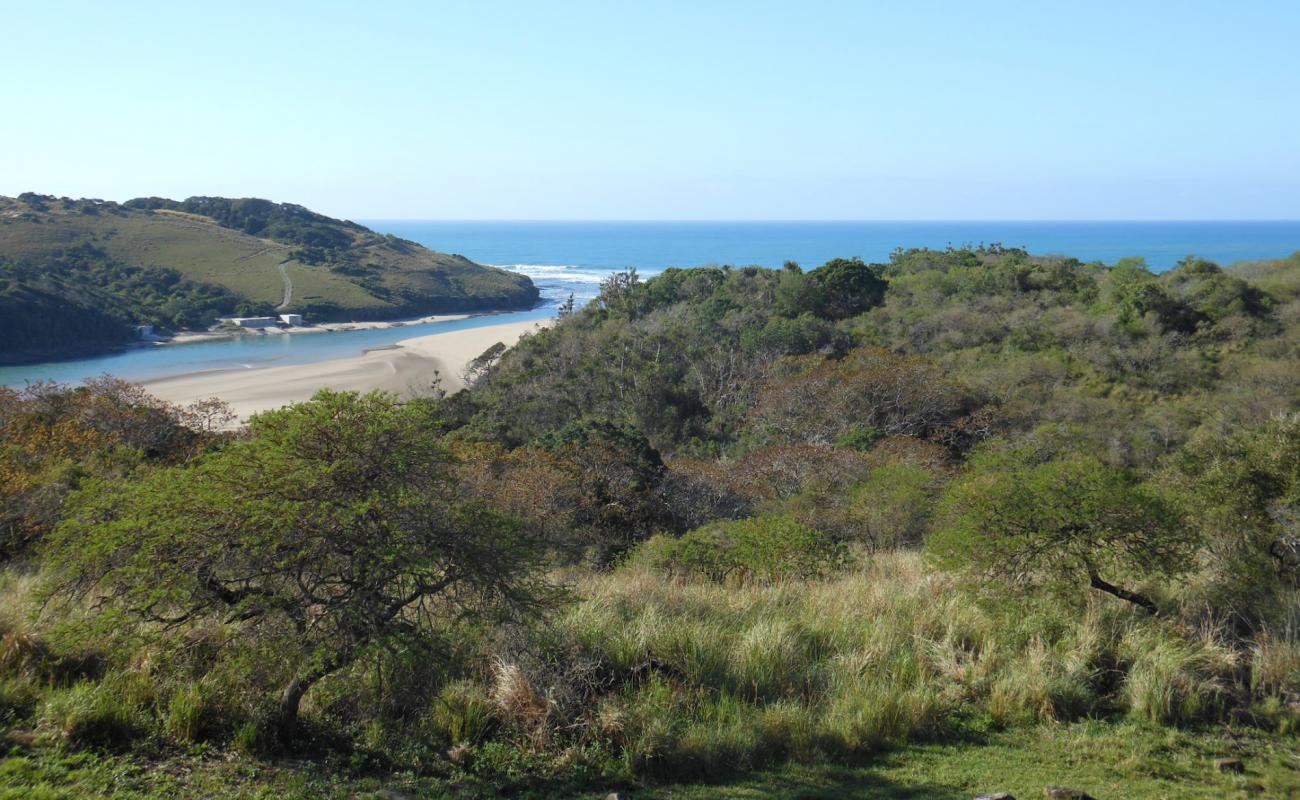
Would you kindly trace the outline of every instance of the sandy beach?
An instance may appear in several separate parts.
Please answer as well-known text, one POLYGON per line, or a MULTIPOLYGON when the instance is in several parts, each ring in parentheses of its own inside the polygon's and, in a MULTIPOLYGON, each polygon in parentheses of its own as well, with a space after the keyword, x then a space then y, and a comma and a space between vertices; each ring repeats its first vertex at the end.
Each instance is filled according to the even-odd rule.
POLYGON ((189 331, 177 333, 160 343, 166 345, 177 345, 247 336, 295 335, 373 329, 387 329, 413 325, 460 320, 468 318, 472 314, 441 314, 400 320, 339 322, 295 326, 252 329, 223 329, 203 331, 189 331))
POLYGON ((526 321, 422 336, 400 341, 394 346, 369 351, 357 356, 306 364, 241 370, 223 370, 186 374, 145 382, 144 387, 158 397, 181 405, 213 397, 227 401, 242 422, 254 413, 309 399, 315 392, 323 388, 360 391, 383 390, 409 397, 430 393, 436 374, 443 389, 452 392, 463 387, 461 373, 468 362, 498 342, 511 346, 524 334, 538 329, 545 323, 526 321))

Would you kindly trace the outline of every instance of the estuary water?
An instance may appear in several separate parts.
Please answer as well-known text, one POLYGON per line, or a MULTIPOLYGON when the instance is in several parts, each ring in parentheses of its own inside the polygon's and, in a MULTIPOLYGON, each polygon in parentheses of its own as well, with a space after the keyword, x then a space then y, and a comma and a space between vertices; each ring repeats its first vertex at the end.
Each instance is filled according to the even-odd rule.
POLYGON ((542 303, 532 310, 386 329, 255 337, 180 345, 142 347, 94 358, 0 368, 0 385, 17 385, 36 380, 76 382, 105 372, 134 381, 192 372, 308 363, 350 356, 411 337, 508 322, 550 318, 571 293, 579 305, 595 296, 600 280, 613 271, 634 267, 645 277, 669 267, 714 264, 778 266, 790 259, 809 269, 833 258, 857 256, 869 261, 885 261, 896 247, 940 247, 999 243, 1041 254, 1061 254, 1108 263, 1130 256, 1143 257, 1154 271, 1164 271, 1191 254, 1222 263, 1284 257, 1300 249, 1300 221, 1246 222, 484 222, 362 220, 369 227, 486 264, 497 265, 529 275, 542 291, 542 303))

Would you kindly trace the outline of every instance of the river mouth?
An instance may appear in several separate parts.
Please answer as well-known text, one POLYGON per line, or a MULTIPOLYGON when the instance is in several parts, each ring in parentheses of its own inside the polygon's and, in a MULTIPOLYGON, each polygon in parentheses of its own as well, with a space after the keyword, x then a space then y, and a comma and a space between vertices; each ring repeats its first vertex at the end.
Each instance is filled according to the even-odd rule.
POLYGON ((351 330, 252 335, 189 342, 147 345, 89 358, 0 367, 0 385, 16 388, 37 381, 77 383, 106 373, 135 383, 195 373, 307 364, 358 355, 369 350, 392 349, 400 340, 515 322, 548 320, 556 315, 553 303, 546 303, 528 311, 481 314, 457 319, 351 330))

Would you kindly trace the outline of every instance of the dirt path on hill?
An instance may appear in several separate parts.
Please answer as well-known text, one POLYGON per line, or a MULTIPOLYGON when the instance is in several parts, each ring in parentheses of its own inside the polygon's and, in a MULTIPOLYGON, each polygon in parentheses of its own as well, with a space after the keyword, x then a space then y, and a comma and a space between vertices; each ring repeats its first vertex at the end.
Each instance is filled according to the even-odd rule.
POLYGON ((286 265, 290 260, 286 260, 276 265, 279 271, 284 285, 284 289, 282 302, 275 308, 280 309, 286 308, 290 303, 292 299, 292 282, 287 273, 286 265))

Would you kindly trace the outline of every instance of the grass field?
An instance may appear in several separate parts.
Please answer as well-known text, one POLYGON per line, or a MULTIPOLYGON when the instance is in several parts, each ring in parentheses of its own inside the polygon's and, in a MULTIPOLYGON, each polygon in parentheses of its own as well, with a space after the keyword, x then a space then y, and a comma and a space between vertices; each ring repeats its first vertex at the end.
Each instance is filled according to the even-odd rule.
POLYGON ((638 800, 704 800, 708 798, 799 798, 805 800, 959 800, 982 792, 1005 791, 1019 798, 1041 797, 1046 786, 1068 786, 1102 799, 1300 798, 1300 745, 1225 728, 1179 731, 1127 723, 1083 722, 988 734, 956 742, 910 746, 880 753, 854 764, 788 765, 720 783, 705 782, 622 786, 571 775, 549 778, 455 769, 435 778, 368 771, 354 762, 327 764, 289 759, 265 760, 201 748, 159 759, 14 746, 0 764, 0 799, 209 797, 214 798, 383 798, 410 797, 487 798, 504 796, 604 798, 611 790, 638 800), (1241 775, 1215 770, 1214 757, 1241 757, 1247 769, 1241 775))
MULTIPOLYGON (((391 754, 431 747, 429 728, 394 729, 373 737, 366 724, 341 740, 337 710, 367 693, 368 678, 346 679, 309 696, 305 713, 322 735, 291 757, 255 755, 229 739, 177 739, 167 720, 143 720, 173 707, 166 670, 152 672, 153 650, 124 655, 128 663, 93 681, 66 688, 35 685, 30 666, 0 687, 15 713, 0 722, 0 800, 35 798, 594 797, 618 791, 631 798, 871 798, 906 800, 970 798, 981 792, 1006 791, 1019 798, 1040 797, 1045 786, 1070 786, 1098 798, 1300 798, 1300 740, 1292 727, 1253 726, 1199 717, 1193 692, 1212 692, 1210 677, 1235 658, 1212 639, 1121 611, 1014 621, 972 606, 942 574, 927 574, 915 553, 896 553, 834 581, 743 587, 664 581, 635 566, 609 573, 568 575, 580 601, 554 620, 558 641, 583 642, 617 673, 633 663, 659 663, 674 678, 671 686, 655 679, 591 701, 539 728, 512 722, 508 704, 499 708, 497 734, 473 743, 458 766, 435 754, 415 773, 391 754), (135 720, 137 738, 126 750, 106 750, 84 738, 97 714, 135 720), (1097 678, 1096 663, 1130 662, 1126 684, 1081 706, 1097 678), (1244 774, 1220 773, 1215 758, 1242 759, 1244 774), (1022 624, 1033 630, 1060 629, 1057 642, 1016 629, 1022 624), (958 641, 982 654, 976 661, 960 657, 958 641)), ((23 652, 39 652, 42 634, 19 611, 35 602, 36 576, 9 574, 0 587, 12 610, 1 616, 0 663, 20 664, 23 652)), ((501 699, 503 686, 488 680, 470 694, 501 699)), ((544 680, 534 664, 524 674, 544 680)))
POLYGON ((88 241, 122 263, 142 267, 157 266, 172 269, 191 280, 225 287, 255 303, 280 304, 284 289, 278 265, 285 264, 294 289, 288 310, 316 312, 323 317, 380 318, 412 313, 517 307, 531 302, 527 282, 517 275, 359 229, 345 228, 353 239, 348 262, 309 264, 295 258, 298 249, 294 245, 249 235, 195 214, 166 210, 133 209, 108 203, 97 206, 49 198, 38 208, 19 199, 0 198, 0 257, 37 257, 88 241))

